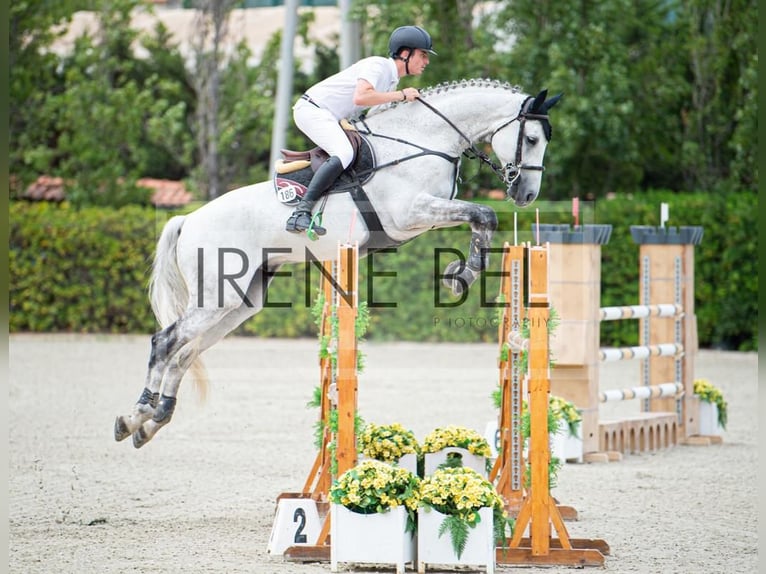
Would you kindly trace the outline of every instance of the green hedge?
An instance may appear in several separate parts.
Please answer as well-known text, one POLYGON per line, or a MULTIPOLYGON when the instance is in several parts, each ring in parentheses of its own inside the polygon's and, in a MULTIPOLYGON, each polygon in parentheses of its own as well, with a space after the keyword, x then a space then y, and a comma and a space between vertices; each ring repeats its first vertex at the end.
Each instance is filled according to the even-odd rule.
POLYGON ((139 207, 71 209, 65 204, 11 202, 10 207, 10 308, 9 331, 121 332, 147 332, 153 329, 154 319, 146 298, 146 283, 156 235, 153 210, 139 207))
MULTIPOLYGON (((64 205, 13 202, 10 207, 10 331, 127 332, 154 332, 156 325, 145 294, 153 248, 167 213, 136 207, 74 210, 64 205)), ((630 225, 658 225, 660 202, 670 204, 670 226, 703 225, 703 241, 696 251, 696 309, 700 347, 757 350, 757 198, 755 194, 722 195, 650 192, 582 205, 580 223, 612 223, 613 231, 609 243, 602 248, 602 306, 638 303, 638 248, 628 234, 630 225)), ((378 253, 360 262, 360 293, 372 309, 367 338, 377 340, 480 342, 497 340, 496 309, 491 307, 500 281, 490 274, 474 287, 461 305, 441 286, 438 274, 453 257, 447 250, 466 251, 470 234, 466 226, 432 231, 390 253, 378 253)), ((320 271, 311 263, 282 268, 269 293, 269 308, 239 327, 236 332, 266 337, 313 337, 317 335, 310 308, 316 294, 320 271)), ((607 322, 602 325, 602 340, 611 345, 637 344, 638 329, 634 322, 607 322)), ((572 223, 569 203, 536 202, 542 223, 572 223)), ((513 210, 507 202, 490 202, 499 214, 500 228, 493 243, 499 248, 503 241, 513 242, 513 210)), ((517 240, 531 241, 535 208, 517 211, 517 240)), ((491 271, 499 271, 499 255, 491 255, 491 271)))

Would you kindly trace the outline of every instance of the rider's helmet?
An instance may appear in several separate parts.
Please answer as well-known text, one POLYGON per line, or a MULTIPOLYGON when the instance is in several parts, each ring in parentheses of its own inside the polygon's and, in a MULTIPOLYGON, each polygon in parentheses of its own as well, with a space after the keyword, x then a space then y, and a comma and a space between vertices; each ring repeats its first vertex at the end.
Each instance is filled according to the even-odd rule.
POLYGON ((403 26, 394 30, 391 35, 389 41, 389 53, 391 57, 396 57, 402 49, 406 48, 413 49, 421 49, 436 55, 432 48, 432 41, 430 35, 422 28, 418 26, 403 26))

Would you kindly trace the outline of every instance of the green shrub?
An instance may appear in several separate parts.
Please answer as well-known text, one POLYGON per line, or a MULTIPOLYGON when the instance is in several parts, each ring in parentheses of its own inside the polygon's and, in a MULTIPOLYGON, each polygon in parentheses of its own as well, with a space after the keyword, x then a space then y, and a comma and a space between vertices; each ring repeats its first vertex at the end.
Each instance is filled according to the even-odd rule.
MULTIPOLYGON (((65 205, 10 203, 10 330, 46 332, 153 332, 157 326, 150 309, 146 289, 154 246, 167 213, 141 207, 73 209, 65 205)), ((583 205, 580 223, 613 224, 610 242, 602 248, 601 306, 638 304, 638 247, 630 238, 630 225, 659 225, 660 202, 670 204, 670 226, 703 225, 705 234, 695 253, 696 313, 700 346, 744 350, 757 350, 757 194, 697 194, 656 191, 583 205)), ((492 305, 499 288, 500 254, 491 253, 490 269, 460 303, 441 284, 442 269, 456 256, 448 250, 466 253, 471 233, 467 226, 429 232, 391 252, 380 252, 360 261, 360 298, 369 304, 371 315, 367 338, 377 340, 491 342, 497 339, 496 309, 492 305)), ((311 308, 318 290, 319 271, 313 264, 284 266, 273 280, 268 299, 270 307, 239 327, 235 333, 265 337, 316 337, 311 308)), ((544 223, 572 223, 569 203, 537 201, 533 209, 517 210, 517 240, 534 241, 531 229, 537 208, 544 223)), ((638 328, 634 321, 603 322, 601 339, 610 346, 638 344, 638 328)), ((514 240, 514 210, 507 202, 488 202, 497 210, 500 224, 492 246, 497 249, 514 240)))
POLYGON ((10 206, 10 308, 9 327, 11 331, 122 332, 147 332, 153 330, 155 323, 146 295, 146 286, 156 234, 154 220, 154 210, 140 207, 72 209, 66 204, 12 202, 10 206))

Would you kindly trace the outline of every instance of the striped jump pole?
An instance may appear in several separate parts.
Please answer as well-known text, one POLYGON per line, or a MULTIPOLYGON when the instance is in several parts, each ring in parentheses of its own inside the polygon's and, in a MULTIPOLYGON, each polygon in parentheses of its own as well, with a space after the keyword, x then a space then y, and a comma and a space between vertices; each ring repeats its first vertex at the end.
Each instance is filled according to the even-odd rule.
POLYGON ((599 359, 603 362, 609 362, 634 359, 648 359, 651 357, 680 357, 683 353, 683 345, 676 343, 665 343, 661 344, 615 348, 603 348, 599 349, 599 359))
POLYGON ((683 314, 683 310, 680 305, 672 304, 658 304, 656 305, 637 305, 606 307, 600 308, 600 321, 607 321, 629 319, 639 319, 651 317, 670 317, 681 318, 683 314))
POLYGON ((605 402, 638 399, 660 398, 665 397, 675 397, 683 392, 683 384, 679 382, 673 382, 650 386, 640 386, 621 389, 612 389, 603 391, 599 393, 599 402, 605 402))

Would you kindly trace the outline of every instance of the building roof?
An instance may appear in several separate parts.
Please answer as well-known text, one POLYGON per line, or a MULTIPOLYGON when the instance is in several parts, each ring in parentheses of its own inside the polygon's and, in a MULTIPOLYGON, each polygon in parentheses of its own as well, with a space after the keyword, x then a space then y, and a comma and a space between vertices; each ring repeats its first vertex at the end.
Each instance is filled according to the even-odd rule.
MULTIPOLYGON (((187 191, 183 182, 163 179, 143 178, 136 182, 138 186, 153 190, 149 201, 157 207, 168 208, 183 207, 192 201, 192 194, 187 191)), ((40 201, 62 201, 66 198, 65 191, 65 183, 62 178, 44 175, 39 177, 36 181, 29 185, 22 195, 24 199, 40 201)))

